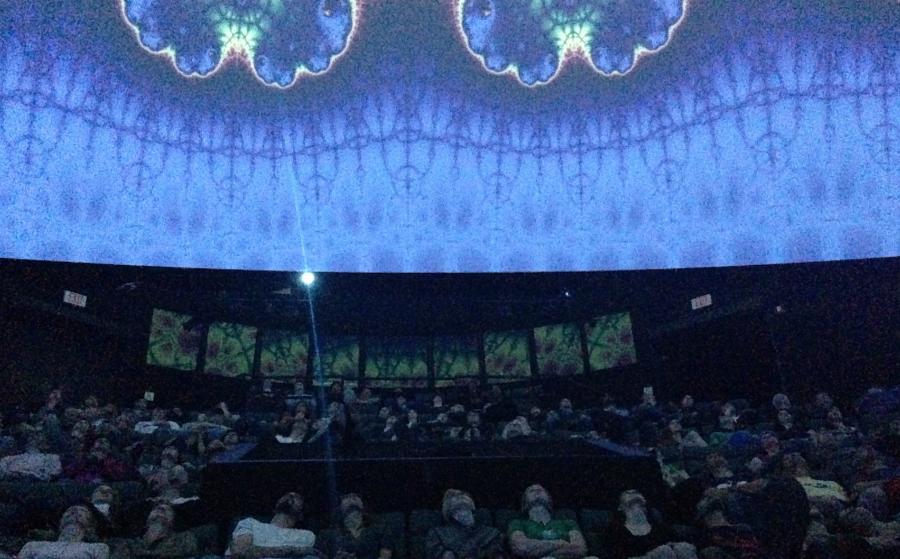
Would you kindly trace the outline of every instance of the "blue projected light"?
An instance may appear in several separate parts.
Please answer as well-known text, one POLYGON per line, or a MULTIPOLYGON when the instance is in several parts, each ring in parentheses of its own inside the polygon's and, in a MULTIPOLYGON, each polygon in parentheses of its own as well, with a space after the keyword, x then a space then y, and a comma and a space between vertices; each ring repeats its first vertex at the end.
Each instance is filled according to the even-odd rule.
POLYGON ((159 266, 293 270, 407 272, 609 270, 758 264, 900 256, 900 3, 893 0, 759 0, 752 2, 581 0, 394 0, 289 2, 272 0, 77 0, 45 3, 13 0, 0 3, 0 257, 159 266))

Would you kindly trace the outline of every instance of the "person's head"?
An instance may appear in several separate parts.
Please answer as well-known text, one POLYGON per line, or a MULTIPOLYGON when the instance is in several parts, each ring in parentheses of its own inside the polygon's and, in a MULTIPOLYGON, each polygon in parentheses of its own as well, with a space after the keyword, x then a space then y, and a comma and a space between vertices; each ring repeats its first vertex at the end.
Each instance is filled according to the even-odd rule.
POLYGON ((559 403, 559 411, 565 414, 569 414, 573 413, 573 406, 571 400, 567 398, 562 398, 559 403))
POLYGON ((303 515, 303 499, 297 492, 289 492, 281 497, 277 502, 274 510, 276 517, 280 517, 287 527, 292 528, 296 526, 301 522, 303 515))
POLYGON ((78 541, 82 541, 88 539, 93 539, 96 532, 96 519, 87 506, 77 505, 67 508, 60 519, 59 527, 60 537, 73 538, 78 541))
POLYGON ((692 408, 694 405, 694 400, 692 396, 688 394, 683 397, 681 401, 681 407, 685 409, 692 408))
POLYGON ((389 416, 391 412, 390 408, 386 406, 382 406, 379 411, 378 414, 379 419, 384 420, 386 420, 388 416, 389 416))
POLYGON ((448 489, 445 493, 442 502, 442 512, 444 519, 448 522, 455 523, 464 527, 472 527, 475 523, 475 503, 471 496, 466 492, 455 489, 448 489))
POLYGON ((715 475, 724 473, 724 471, 728 469, 728 462, 723 455, 717 452, 713 452, 708 454, 705 461, 707 471, 711 474, 715 475))
POLYGON ((433 407, 436 408, 442 408, 443 406, 443 400, 441 395, 438 394, 433 397, 433 407))
POLYGON ((777 414, 777 419, 779 423, 783 426, 788 426, 792 424, 793 420, 792 414, 786 409, 780 409, 777 414))
POLYGON ((672 436, 681 434, 682 428, 681 422, 677 419, 673 419, 668 422, 668 430, 672 436))
POLYGON ((92 493, 90 501, 94 508, 107 518, 109 516, 116 500, 116 493, 110 486, 105 484, 103 485, 99 485, 92 493))
POLYGON ((367 387, 363 387, 360 391, 357 401, 362 402, 367 402, 372 399, 372 393, 371 389, 367 387))
POLYGON ((876 520, 871 512, 861 506, 843 511, 840 515, 840 525, 846 531, 854 535, 862 537, 871 537, 877 535, 876 520))
POLYGON ((89 457, 98 461, 104 461, 109 455, 111 450, 111 446, 108 439, 104 438, 99 438, 94 443, 89 454, 89 457))
POLYGON ((868 487, 859 494, 857 501, 858 506, 867 510, 878 520, 887 519, 890 515, 890 506, 887 495, 884 489, 875 485, 874 487, 868 487))
POLYGON ((169 471, 168 478, 171 485, 175 487, 182 487, 188 483, 189 477, 187 470, 182 465, 176 465, 169 471))
POLYGON ((409 409, 407 413, 407 422, 413 424, 418 422, 418 414, 415 410, 411 409, 409 409))
POLYGON ((727 431, 731 431, 736 429, 738 418, 734 413, 733 407, 727 407, 723 408, 723 412, 719 419, 719 427, 727 431))
POLYGON ((385 420, 385 429, 389 429, 394 427, 398 421, 398 417, 392 414, 387 416, 385 420))
POLYGON ((900 419, 895 419, 890 422, 888 431, 890 435, 900 435, 900 419))
POLYGON ((772 433, 768 432, 761 435, 760 443, 762 448, 765 453, 771 456, 777 454, 780 450, 780 440, 772 433))
POLYGON ((529 411, 529 417, 531 421, 539 421, 542 413, 540 408, 537 406, 533 406, 529 411))
POLYGON ((816 394, 814 401, 816 407, 823 410, 829 410, 833 405, 833 401, 830 395, 826 392, 823 391, 816 394))
POLYGON ((168 446, 161 451, 160 461, 160 465, 164 468, 171 468, 178 464, 180 456, 177 448, 173 446, 168 446))
POLYGON ((798 453, 790 453, 783 457, 781 465, 782 472, 785 476, 794 478, 807 477, 809 474, 808 466, 803 456, 798 453))
POLYGON ((791 408, 791 404, 790 400, 787 395, 782 393, 778 393, 773 396, 772 401, 772 405, 776 411, 781 410, 788 410, 791 408))
POLYGON ((531 434, 531 429, 526 418, 522 416, 518 416, 507 424, 502 431, 502 438, 509 439, 521 436, 526 436, 531 434))
POLYGON ((84 438, 90 429, 90 425, 87 421, 79 420, 73 426, 69 434, 74 438, 79 440, 84 438))
POLYGON ((727 505, 725 499, 719 495, 709 495, 702 498, 697 507, 697 513, 696 517, 707 527, 719 526, 729 524, 727 517, 727 505))
POLYGON ((100 503, 112 504, 115 499, 115 493, 111 486, 104 484, 95 488, 91 496, 91 502, 96 505, 100 503))
POLYGON ((407 405, 407 400, 404 394, 400 393, 396 395, 395 399, 395 403, 398 408, 402 409, 406 407, 407 405))
POLYGON ((154 422, 161 422, 166 421, 167 415, 165 410, 161 408, 154 408, 151 413, 151 417, 154 422))
POLYGON ((99 405, 98 400, 94 395, 89 395, 84 401, 84 407, 88 409, 94 408, 98 408, 99 405))
POLYGON ((351 492, 341 497, 339 505, 341 520, 345 528, 352 531, 359 530, 363 524, 364 504, 360 496, 351 492))
POLYGON ((533 484, 525 489, 522 497, 521 508, 523 512, 528 513, 534 508, 542 507, 548 511, 552 511, 552 498, 548 491, 542 486, 538 484, 533 484))
POLYGON ((831 407, 827 414, 827 420, 831 426, 839 426, 843 425, 843 417, 841 411, 836 407, 831 407))
POLYGON ((175 512, 172 506, 164 503, 160 503, 153 508, 148 515, 146 523, 147 527, 156 526, 169 532, 173 528, 175 519, 175 512))
POLYGON ((640 492, 632 489, 633 490, 626 490, 620 494, 618 510, 627 515, 636 511, 646 511, 646 500, 640 492))
POLYGON ((478 427, 481 421, 478 412, 474 411, 468 411, 466 418, 467 424, 471 427, 478 427))

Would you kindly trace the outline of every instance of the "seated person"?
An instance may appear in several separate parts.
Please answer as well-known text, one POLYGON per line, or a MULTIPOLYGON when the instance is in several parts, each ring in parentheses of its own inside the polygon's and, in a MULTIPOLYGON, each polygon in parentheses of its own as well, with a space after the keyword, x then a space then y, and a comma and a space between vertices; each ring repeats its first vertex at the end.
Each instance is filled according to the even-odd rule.
POLYGON ((578 432, 586 432, 592 430, 593 427, 591 418, 585 414, 575 411, 571 399, 564 398, 560 401, 558 410, 549 412, 546 419, 547 432, 553 432, 559 430, 578 432))
POLYGON ((21 559, 108 559, 110 554, 109 547, 103 543, 86 543, 96 538, 96 532, 97 520, 91 510, 86 506, 79 505, 68 508, 61 518, 57 542, 34 541, 27 543, 19 552, 17 557, 21 559))
POLYGON ((66 476, 80 483, 96 483, 106 481, 120 481, 132 479, 136 479, 139 475, 136 469, 126 462, 113 456, 110 442, 105 438, 99 438, 94 443, 90 451, 86 456, 82 456, 65 465, 63 469, 66 476))
POLYGON ((467 427, 461 432, 461 438, 466 441, 480 441, 486 439, 481 427, 481 419, 479 413, 476 411, 469 411, 466 417, 467 427))
POLYGON ((806 461, 799 453, 793 453, 785 456, 782 460, 782 468, 783 472, 786 476, 794 478, 803 487, 804 491, 809 499, 836 499, 844 504, 849 501, 848 495, 842 486, 835 481, 813 479, 810 475, 806 461))
POLYGON ((900 522, 881 522, 875 519, 871 512, 860 507, 843 511, 840 515, 840 525, 846 532, 859 537, 864 538, 870 549, 873 557, 890 556, 896 557, 900 550, 900 522))
POLYGON ((644 558, 651 559, 667 557, 681 559, 696 558, 696 551, 693 545, 685 543, 671 543, 673 538, 668 527, 661 523, 651 521, 648 515, 645 497, 635 490, 628 490, 621 494, 618 508, 619 514, 610 526, 608 534, 608 541, 613 559, 644 558))
POLYGON ((290 492, 281 497, 276 504, 273 519, 267 524, 251 518, 245 518, 238 523, 232 534, 231 543, 225 555, 249 559, 258 559, 266 557, 317 557, 318 553, 312 548, 315 544, 315 535, 311 532, 296 527, 302 519, 303 499, 298 493, 290 492))
POLYGON ((501 434, 501 439, 506 440, 514 439, 514 438, 531 436, 533 432, 527 420, 524 416, 518 416, 513 420, 508 422, 503 428, 501 434))
POLYGON ((159 429, 167 429, 171 431, 177 431, 181 428, 177 423, 167 420, 167 415, 165 410, 157 408, 152 411, 151 421, 140 421, 135 424, 134 431, 139 434, 146 435, 152 434, 159 429))
POLYGON ((275 435, 277 442, 284 444, 300 444, 306 442, 311 435, 309 432, 309 422, 304 418, 294 419, 290 432, 287 436, 275 435))
POLYGON ((193 532, 175 532, 173 528, 175 520, 175 512, 172 506, 161 502, 153 508, 147 518, 145 532, 141 538, 122 540, 113 545, 112 558, 117 559, 128 559, 144 557, 149 557, 163 559, 177 559, 196 556, 198 552, 198 544, 193 532))
POLYGON ((697 516, 703 529, 703 536, 698 544, 704 548, 703 555, 726 559, 736 558, 743 559, 763 559, 766 555, 761 544, 753 533, 752 527, 746 524, 731 522, 728 515, 727 490, 713 490, 697 506, 697 516))
POLYGON ((475 505, 471 495, 459 490, 449 488, 445 493, 442 504, 442 513, 446 524, 429 529, 426 540, 426 559, 492 559, 505 557, 502 534, 496 528, 475 525, 475 505))
POLYGON ((775 431, 782 440, 804 438, 809 434, 799 426, 796 423, 790 411, 786 410, 780 410, 777 414, 777 422, 775 426, 775 431))
POLYGON ((542 486, 535 484, 526 489, 522 498, 522 513, 528 517, 514 520, 508 526, 509 545, 514 557, 525 559, 536 559, 551 557, 556 559, 583 558, 587 553, 586 542, 576 522, 571 520, 552 519, 552 501, 550 495, 542 486))
POLYGON ((324 531, 317 540, 316 547, 329 559, 392 559, 394 555, 394 544, 387 532, 372 525, 366 515, 362 499, 357 494, 347 494, 342 497, 340 503, 340 525, 334 529, 324 531))

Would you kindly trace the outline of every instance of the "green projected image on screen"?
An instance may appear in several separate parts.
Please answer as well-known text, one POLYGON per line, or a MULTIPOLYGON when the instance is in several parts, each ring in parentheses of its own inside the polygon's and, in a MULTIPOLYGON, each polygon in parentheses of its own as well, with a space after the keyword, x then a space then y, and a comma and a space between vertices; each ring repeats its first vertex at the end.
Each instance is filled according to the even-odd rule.
POLYGON ((309 352, 309 335, 294 332, 273 330, 265 330, 262 335, 260 353, 260 374, 264 377, 297 377, 306 378, 309 352))
POLYGON ((525 380, 531 377, 529 351, 529 331, 509 331, 505 332, 486 333, 484 341, 485 355, 485 364, 488 381, 493 383, 525 380))
POLYGON ((461 337, 435 337, 433 354, 435 375, 435 386, 440 387, 452 386, 480 376, 480 368, 478 350, 478 338, 474 336, 465 336, 461 337))
POLYGON ((578 324, 569 323, 534 328, 536 358, 538 374, 548 376, 572 375, 584 373, 584 366, 582 358, 582 350, 581 337, 578 324))
POLYGON ((205 365, 205 372, 230 377, 237 377, 249 375, 252 371, 253 366, 257 331, 255 327, 229 323, 214 323, 209 326, 205 365))
POLYGON ((326 385, 336 379, 341 379, 347 382, 354 383, 358 380, 359 364, 359 338, 347 336, 338 336, 336 337, 322 337, 319 343, 319 353, 317 367, 313 372, 322 374, 322 379, 318 379, 318 374, 314 375, 314 385, 326 385))
POLYGON ((196 370, 200 338, 200 329, 185 330, 182 325, 189 320, 190 316, 155 308, 152 318, 146 362, 150 365, 188 371, 196 370))
POLYGON ((367 339, 366 351, 367 355, 365 377, 368 384, 374 387, 426 387, 428 375, 427 354, 427 338, 411 337, 393 337, 367 339))
POLYGON ((629 313, 621 313, 596 318, 585 325, 589 363, 591 370, 600 370, 633 364, 637 362, 637 358, 632 331, 631 317, 629 313))

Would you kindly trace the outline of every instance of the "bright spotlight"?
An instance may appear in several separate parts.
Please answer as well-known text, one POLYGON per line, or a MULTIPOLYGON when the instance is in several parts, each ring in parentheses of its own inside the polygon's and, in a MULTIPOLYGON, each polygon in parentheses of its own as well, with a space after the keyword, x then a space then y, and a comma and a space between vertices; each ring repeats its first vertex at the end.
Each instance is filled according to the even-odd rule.
POLYGON ((316 277, 314 273, 308 271, 301 273, 300 279, 301 283, 308 287, 310 287, 315 281, 316 277))

